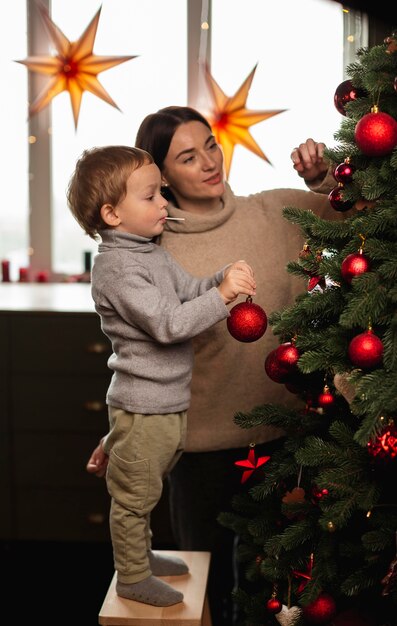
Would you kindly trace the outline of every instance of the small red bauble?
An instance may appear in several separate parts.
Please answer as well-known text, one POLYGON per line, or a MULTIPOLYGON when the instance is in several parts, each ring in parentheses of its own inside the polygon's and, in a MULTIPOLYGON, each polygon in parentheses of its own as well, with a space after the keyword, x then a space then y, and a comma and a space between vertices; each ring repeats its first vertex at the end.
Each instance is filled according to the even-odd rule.
POLYGON ((318 405, 321 407, 325 408, 330 406, 334 403, 335 399, 328 386, 325 386, 323 391, 318 397, 318 405))
POLYGON ((355 168, 349 163, 348 159, 346 161, 337 166, 334 171, 334 176, 337 182, 345 184, 352 182, 352 178, 355 168))
POLYGON ((352 363, 356 366, 362 368, 370 368, 375 367, 382 362, 383 352, 384 347, 382 341, 373 332, 371 328, 366 331, 358 335, 351 340, 348 349, 348 355, 352 363))
POLYGON ((334 97, 334 103, 336 108, 341 115, 346 115, 345 105, 349 102, 365 95, 365 91, 352 86, 352 82, 349 80, 345 80, 338 86, 335 92, 334 97))
POLYGON ((291 342, 287 342, 278 346, 276 350, 276 358, 280 366, 290 371, 295 369, 300 356, 299 352, 295 345, 291 342))
POLYGON ((365 115, 360 119, 355 128, 355 141, 360 150, 367 156, 383 156, 390 153, 397 144, 397 123, 395 119, 386 113, 380 112, 372 112, 365 115))
POLYGON ((243 342, 253 342, 262 337, 266 330, 267 326, 267 317, 265 311, 258 305, 252 302, 250 295, 245 301, 234 306, 230 311, 230 315, 227 319, 227 327, 231 335, 237 340, 243 342))
POLYGON ((316 600, 302 609, 303 615, 307 622, 315 624, 323 624, 328 622, 334 615, 336 611, 336 607, 334 599, 329 594, 321 593, 316 600))
POLYGON ((366 272, 370 270, 370 262, 367 256, 362 253, 358 252, 349 255, 344 259, 341 265, 341 273, 345 281, 350 284, 354 277, 366 272))
POLYGON ((374 458, 376 458, 388 460, 396 458, 397 454, 397 429, 393 422, 388 425, 372 440, 367 444, 367 448, 370 455, 374 458))
POLYGON ((276 349, 273 349, 268 355, 265 360, 265 365, 264 363, 265 370, 269 378, 273 381, 279 383, 283 383, 287 381, 291 372, 284 366, 280 365, 279 361, 276 354, 276 349))
POLYGON ((268 611, 273 614, 276 614, 282 611, 282 602, 276 598, 272 598, 267 601, 267 602, 266 606, 268 611))
POLYGON ((333 209, 339 212, 345 212, 353 207, 353 202, 349 200, 343 200, 343 185, 339 185, 329 192, 328 198, 333 209))

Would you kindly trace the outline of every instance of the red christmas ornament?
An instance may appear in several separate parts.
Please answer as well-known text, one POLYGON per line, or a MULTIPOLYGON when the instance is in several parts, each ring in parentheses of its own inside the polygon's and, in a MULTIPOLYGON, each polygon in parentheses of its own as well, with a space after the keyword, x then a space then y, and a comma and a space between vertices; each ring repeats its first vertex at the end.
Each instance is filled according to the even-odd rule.
POLYGON ((267 326, 267 317, 265 311, 258 305, 252 302, 250 295, 245 301, 234 306, 230 311, 230 315, 227 319, 227 327, 230 334, 237 340, 243 342, 253 342, 262 337, 266 330, 267 326))
POLYGON ((319 502, 323 498, 329 495, 329 492, 327 488, 319 489, 315 484, 312 489, 312 494, 315 501, 319 502))
POLYGON ((324 408, 330 407, 334 402, 335 400, 334 396, 330 391, 329 387, 325 384, 323 391, 318 397, 318 405, 324 408))
POLYGON ((366 272, 370 270, 370 262, 367 256, 365 256, 361 250, 359 252, 348 255, 343 261, 341 265, 341 273, 345 281, 350 284, 354 277, 366 272))
POLYGON ((381 340, 373 332, 371 328, 353 338, 350 343, 348 349, 348 355, 352 363, 356 366, 362 368, 370 368, 375 367, 381 363, 383 354, 383 345, 381 340))
POLYGON ((392 420, 391 423, 384 428, 380 434, 375 437, 375 439, 368 442, 367 447, 369 453, 373 458, 388 459, 394 459, 397 455, 397 429, 392 420))
POLYGON ((277 357, 276 352, 277 349, 275 349, 270 352, 266 358, 264 366, 267 374, 269 378, 273 381, 278 383, 282 383, 286 382, 290 374, 290 372, 285 366, 281 365, 277 357))
POLYGON ((275 614, 279 613, 282 609, 282 602, 276 598, 272 598, 267 601, 266 607, 269 612, 273 614, 275 614))
POLYGON ((323 290, 326 288, 326 282, 325 277, 324 277, 317 275, 312 275, 309 280, 307 288, 308 292, 309 292, 313 291, 316 286, 317 288, 317 286, 323 290))
POLYGON ((334 600, 331 595, 325 593, 321 593, 316 600, 302 609, 303 615, 307 622, 315 624, 323 624, 328 622, 334 615, 336 611, 336 605, 334 600))
POLYGON ((334 102, 335 106, 339 113, 346 115, 345 105, 355 99, 363 96, 367 93, 362 89, 357 88, 353 86, 351 80, 345 80, 338 86, 335 92, 334 97, 334 102))
POLYGON ((352 177, 355 169, 350 163, 350 159, 348 157, 344 162, 337 166, 334 171, 334 176, 337 182, 344 184, 350 183, 352 181, 352 177))
POLYGON ((307 566, 306 571, 300 572, 297 570, 293 570, 292 573, 294 577, 301 578, 301 580, 297 589, 297 593, 300 594, 304 590, 306 585, 308 581, 312 579, 312 572, 314 560, 314 556, 312 552, 309 562, 307 566))
POLYGON ((300 354, 294 343, 290 342, 286 342, 278 346, 275 357, 278 361, 279 365, 285 369, 290 372, 296 369, 300 354))
POLYGON ((248 456, 246 460, 235 461, 235 465, 240 467, 249 468, 244 471, 241 479, 241 483, 243 483, 252 475, 255 470, 263 465, 270 460, 271 456, 265 456, 256 458, 255 452, 252 446, 249 451, 248 456))
POLYGON ((343 199, 343 184, 339 183, 338 186, 331 190, 328 196, 328 198, 333 209, 339 212, 345 212, 352 208, 354 203, 352 201, 343 199))
POLYGON ((397 144, 397 123, 395 119, 386 113, 378 112, 377 106, 371 108, 371 112, 363 116, 356 125, 355 130, 355 141, 360 150, 367 156, 383 156, 389 154, 397 144))

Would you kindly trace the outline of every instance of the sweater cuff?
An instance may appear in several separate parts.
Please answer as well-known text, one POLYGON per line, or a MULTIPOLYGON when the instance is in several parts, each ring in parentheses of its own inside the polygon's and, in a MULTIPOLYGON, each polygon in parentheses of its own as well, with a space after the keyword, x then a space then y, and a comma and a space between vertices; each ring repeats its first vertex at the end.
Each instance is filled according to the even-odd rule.
POLYGON ((304 180, 306 185, 311 191, 318 193, 324 194, 328 194, 335 187, 337 183, 333 175, 333 167, 329 166, 328 170, 324 178, 319 178, 309 181, 304 180))

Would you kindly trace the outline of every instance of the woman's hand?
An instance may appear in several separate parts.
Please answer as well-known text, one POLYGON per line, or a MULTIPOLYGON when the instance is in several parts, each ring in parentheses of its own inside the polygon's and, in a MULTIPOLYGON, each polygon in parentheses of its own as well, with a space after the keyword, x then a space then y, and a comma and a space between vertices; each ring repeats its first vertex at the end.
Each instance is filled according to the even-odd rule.
POLYGON ((319 183, 325 176, 328 170, 329 164, 324 158, 324 154, 325 144, 316 142, 309 137, 306 142, 302 143, 296 148, 294 148, 291 154, 291 158, 293 162, 293 166, 299 176, 303 178, 307 182, 312 182, 318 179, 319 183))

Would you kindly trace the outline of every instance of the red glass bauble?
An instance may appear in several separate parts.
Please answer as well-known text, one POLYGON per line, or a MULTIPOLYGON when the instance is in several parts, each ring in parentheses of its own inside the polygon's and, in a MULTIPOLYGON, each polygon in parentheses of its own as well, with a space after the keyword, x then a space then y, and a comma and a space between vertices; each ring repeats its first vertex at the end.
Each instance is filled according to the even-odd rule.
POLYGON ((337 166, 334 171, 334 176, 337 181, 344 184, 350 183, 352 181, 352 177, 355 169, 350 163, 345 161, 337 166))
POLYGON ((397 454, 397 429, 393 421, 392 423, 383 428, 381 432, 372 440, 366 445, 369 453, 372 457, 387 460, 396 458, 397 454))
POLYGON ((367 93, 362 89, 357 88, 353 86, 351 80, 345 80, 338 86, 335 92, 334 97, 334 103, 336 108, 341 115, 346 115, 345 105, 355 99, 363 96, 367 93))
POLYGON ((315 500, 318 501, 322 500, 324 498, 329 495, 329 492, 327 488, 319 489, 315 484, 312 489, 312 494, 315 500))
POLYGON ((270 379, 275 382, 279 383, 283 383, 287 381, 291 372, 284 366, 280 365, 279 361, 276 355, 276 348, 270 352, 266 358, 264 366, 267 374, 270 379))
POLYGON ((354 277, 366 272, 370 270, 370 262, 368 258, 363 253, 357 252, 349 255, 344 259, 341 265, 341 273, 345 281, 350 284, 354 277))
POLYGON ((267 602, 266 606, 268 611, 273 614, 276 614, 282 611, 282 602, 279 600, 275 598, 270 598, 267 602))
POLYGON ((380 112, 372 112, 363 116, 356 125, 355 130, 355 141, 360 150, 367 156, 383 156, 390 153, 397 144, 397 121, 391 116, 386 113, 380 112))
POLYGON ((267 326, 267 317, 265 311, 258 305, 252 302, 250 295, 245 301, 234 306, 230 311, 230 315, 227 319, 227 327, 231 335, 237 340, 243 342, 253 342, 262 337, 266 330, 267 326))
POLYGON ((295 370, 300 356, 299 352, 295 345, 291 342, 286 342, 278 346, 276 350, 276 358, 280 366, 290 371, 295 370))
POLYGON ((302 609, 303 615, 307 622, 315 624, 323 624, 328 622, 334 615, 336 611, 336 607, 334 599, 329 594, 321 593, 316 600, 302 609))
POLYGON ((325 387, 323 393, 319 394, 318 399, 317 401, 319 406, 325 408, 329 407, 334 404, 335 398, 333 394, 330 391, 328 387, 325 387))
POLYGON ((356 366, 362 368, 370 368, 375 367, 382 362, 383 352, 383 343, 373 332, 371 328, 366 331, 358 335, 351 340, 348 349, 348 355, 352 363, 356 366))
POLYGON ((343 200, 343 186, 338 185, 329 193, 328 198, 333 209, 339 212, 345 212, 349 210, 353 207, 353 202, 349 200, 343 200))

